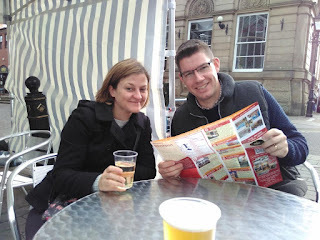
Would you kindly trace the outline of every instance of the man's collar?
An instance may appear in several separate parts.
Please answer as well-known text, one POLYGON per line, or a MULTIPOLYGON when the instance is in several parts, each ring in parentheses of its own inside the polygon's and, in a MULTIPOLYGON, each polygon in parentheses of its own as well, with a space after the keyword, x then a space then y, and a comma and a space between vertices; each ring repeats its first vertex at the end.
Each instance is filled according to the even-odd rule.
POLYGON ((223 87, 222 92, 222 96, 220 97, 229 97, 233 96, 235 85, 234 79, 229 75, 225 73, 218 73, 218 77, 220 82, 223 87))
MULTIPOLYGON (((230 75, 223 73, 218 73, 218 77, 222 90, 219 103, 224 98, 233 96, 234 91, 235 83, 233 79, 230 75)), ((201 111, 199 107, 197 105, 195 100, 195 96, 189 92, 187 98, 187 99, 189 106, 189 110, 195 114, 198 115, 200 115, 201 111)))

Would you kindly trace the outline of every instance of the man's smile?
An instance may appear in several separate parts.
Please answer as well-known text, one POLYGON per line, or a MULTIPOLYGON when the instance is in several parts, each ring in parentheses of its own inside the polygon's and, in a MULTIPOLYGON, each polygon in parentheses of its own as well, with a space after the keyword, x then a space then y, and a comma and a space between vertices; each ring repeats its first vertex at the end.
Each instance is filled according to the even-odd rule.
POLYGON ((201 86, 197 87, 196 88, 196 89, 201 90, 206 88, 208 84, 208 83, 205 84, 201 86))

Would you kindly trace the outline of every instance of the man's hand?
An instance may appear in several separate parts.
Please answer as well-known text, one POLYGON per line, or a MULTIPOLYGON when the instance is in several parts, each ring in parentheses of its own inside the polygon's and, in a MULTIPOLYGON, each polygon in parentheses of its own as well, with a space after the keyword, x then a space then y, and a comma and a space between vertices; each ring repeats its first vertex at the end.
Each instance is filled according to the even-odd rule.
POLYGON ((288 153, 288 144, 286 135, 280 130, 275 128, 273 128, 266 132, 262 137, 264 141, 264 143, 260 146, 265 149, 266 152, 273 156, 275 156, 281 158, 285 157, 288 153))
POLYGON ((125 189, 123 189, 125 186, 125 180, 123 176, 121 175, 123 171, 121 168, 114 166, 108 166, 104 171, 100 179, 99 180, 98 186, 100 191, 125 191, 125 189))
POLYGON ((174 178, 178 177, 183 169, 183 165, 182 163, 178 163, 172 160, 168 160, 170 161, 163 161, 158 164, 159 173, 161 174, 163 178, 174 178))

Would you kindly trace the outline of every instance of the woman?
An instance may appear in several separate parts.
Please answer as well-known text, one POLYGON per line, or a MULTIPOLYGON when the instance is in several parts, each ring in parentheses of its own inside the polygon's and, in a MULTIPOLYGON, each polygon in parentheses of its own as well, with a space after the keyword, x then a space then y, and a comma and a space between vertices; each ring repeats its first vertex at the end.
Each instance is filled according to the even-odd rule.
POLYGON ((96 101, 81 100, 69 118, 61 134, 61 141, 54 169, 47 176, 44 181, 40 184, 25 198, 35 208, 29 213, 26 225, 26 238, 30 240, 44 221, 35 221, 41 218, 43 212, 48 206, 48 199, 51 203, 55 199, 65 199, 80 198, 96 191, 125 191, 124 187, 125 179, 121 176, 122 170, 114 165, 113 152, 120 149, 130 149, 138 152, 134 180, 153 179, 156 174, 155 161, 151 144, 151 134, 150 119, 139 111, 147 104, 150 78, 144 67, 137 61, 133 59, 128 59, 115 64, 108 73, 101 88, 96 95, 96 101), (54 185, 48 188, 48 184, 54 185))

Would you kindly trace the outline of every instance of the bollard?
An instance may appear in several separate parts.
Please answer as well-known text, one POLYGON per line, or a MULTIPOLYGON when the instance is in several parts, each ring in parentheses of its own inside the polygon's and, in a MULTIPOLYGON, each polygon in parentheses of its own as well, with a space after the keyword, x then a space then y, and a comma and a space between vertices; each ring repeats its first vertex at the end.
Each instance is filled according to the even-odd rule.
MULTIPOLYGON (((25 100, 27 109, 28 117, 30 128, 30 130, 50 130, 46 100, 46 96, 40 92, 38 90, 40 86, 40 81, 37 77, 31 76, 26 79, 25 83, 26 87, 31 91, 25 96, 25 100)), ((49 137, 43 134, 37 134, 36 137, 48 138, 46 137, 49 137)))

